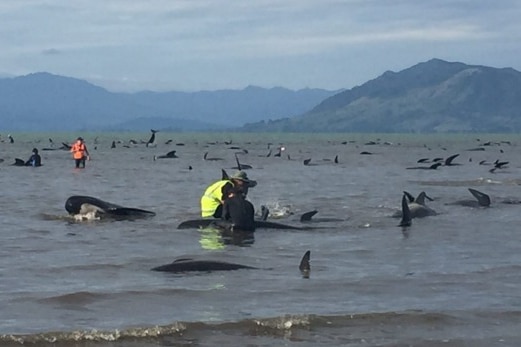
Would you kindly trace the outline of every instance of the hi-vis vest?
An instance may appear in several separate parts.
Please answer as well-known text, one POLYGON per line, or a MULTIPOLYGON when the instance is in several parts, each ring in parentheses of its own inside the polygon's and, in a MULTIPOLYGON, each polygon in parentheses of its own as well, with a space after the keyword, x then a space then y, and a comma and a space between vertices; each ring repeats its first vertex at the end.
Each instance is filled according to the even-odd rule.
POLYGON ((208 187, 201 198, 201 213, 202 217, 211 217, 214 213, 219 205, 221 204, 222 196, 222 188, 225 184, 229 183, 234 184, 228 180, 221 180, 214 183, 208 187))
POLYGON ((71 149, 71 151, 73 154, 73 158, 76 159, 81 159, 84 157, 85 153, 85 148, 86 148, 85 144, 79 142, 75 142, 77 143, 74 143, 71 149))

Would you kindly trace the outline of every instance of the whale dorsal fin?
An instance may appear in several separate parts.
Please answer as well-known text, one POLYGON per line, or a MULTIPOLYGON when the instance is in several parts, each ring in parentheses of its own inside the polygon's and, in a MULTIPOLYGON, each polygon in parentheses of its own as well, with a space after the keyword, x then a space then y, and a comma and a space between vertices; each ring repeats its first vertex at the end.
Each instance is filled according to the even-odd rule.
POLYGON ((398 225, 403 227, 407 226, 410 226, 412 221, 411 214, 408 204, 406 195, 404 194, 402 197, 402 218, 400 224, 398 225))
POLYGON ((490 206, 491 200, 490 202, 490 197, 486 194, 471 188, 468 188, 468 189, 473 196, 477 199, 480 206, 486 207, 490 206))
POLYGON ((299 265, 299 269, 301 272, 304 278, 309 278, 310 272, 310 250, 308 250, 303 256, 299 265))
POLYGON ((405 191, 403 191, 404 194, 408 200, 409 203, 411 203, 415 201, 415 199, 409 192, 405 191))
POLYGON ((317 210, 313 210, 305 213, 301 215, 300 220, 301 222, 310 221, 311 221, 312 217, 318 212, 317 210))
POLYGON ((221 169, 222 173, 222 180, 228 180, 229 178, 229 176, 227 172, 223 169, 221 169))
POLYGON ((426 194, 423 190, 417 197, 415 200, 415 202, 421 205, 425 205, 425 202, 426 194))

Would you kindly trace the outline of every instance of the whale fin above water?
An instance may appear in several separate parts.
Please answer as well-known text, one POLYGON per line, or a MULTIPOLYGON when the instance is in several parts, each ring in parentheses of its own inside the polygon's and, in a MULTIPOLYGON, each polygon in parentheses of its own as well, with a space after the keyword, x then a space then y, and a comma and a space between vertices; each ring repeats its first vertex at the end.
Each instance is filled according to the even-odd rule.
POLYGON ((307 251, 306 251, 300 262, 299 267, 299 269, 304 279, 305 278, 309 278, 311 269, 310 264, 310 250, 309 250, 307 251))
POLYGON ((473 200, 467 200, 469 199, 454 201, 456 202, 446 203, 446 205, 457 205, 469 207, 489 207, 491 203, 490 197, 486 194, 477 190, 470 188, 468 188, 469 192, 472 194, 475 199, 473 200))
POLYGON ((415 199, 413 195, 406 191, 403 191, 403 193, 406 197, 407 198, 409 203, 411 203, 415 201, 415 199))
POLYGON ((409 208, 409 207, 405 193, 402 197, 402 204, 401 202, 402 208, 402 218, 399 225, 400 226, 402 227, 411 226, 412 222, 412 219, 409 208))
POLYGON ((11 165, 14 166, 26 166, 25 163, 25 161, 19 158, 15 158, 15 162, 11 165))
POLYGON ((426 206, 425 205, 425 199, 429 199, 427 200, 432 201, 434 200, 428 196, 423 190, 414 200, 414 202, 418 203, 418 204, 426 206))
POLYGON ((307 212, 301 215, 300 220, 302 222, 311 221, 312 217, 319 212, 317 210, 313 210, 308 212, 307 212))
POLYGON ((437 162, 429 166, 425 167, 426 166, 407 167, 406 169, 412 170, 411 169, 429 170, 435 170, 440 166, 443 164, 439 162, 437 162))
POLYGON ((169 152, 164 155, 157 156, 158 159, 167 158, 178 158, 178 156, 176 154, 176 150, 174 150, 169 152))
MULTIPOLYGON (((408 192, 404 191, 404 196, 407 202, 408 212, 410 218, 420 218, 437 215, 437 212, 429 207, 425 203, 425 199, 432 201, 434 200, 431 198, 423 191, 415 198, 408 192)), ((393 214, 393 217, 398 218, 403 218, 403 206, 400 211, 393 214)))
POLYGON ((264 205, 262 205, 261 208, 261 215, 260 220, 262 221, 266 221, 268 217, 270 212, 268 208, 264 205))
POLYGON ((460 155, 458 154, 454 154, 445 159, 444 164, 445 166, 449 166, 460 165, 462 164, 454 163, 453 164, 454 159, 458 157, 460 155))
POLYGON ((235 154, 235 158, 237 166, 231 168, 234 169, 241 170, 252 169, 252 166, 247 164, 241 164, 238 158, 237 154, 235 154))
POLYGON ((224 180, 229 180, 230 178, 230 177, 227 172, 223 169, 221 169, 221 179, 224 180))
POLYGON ((154 147, 156 146, 155 139, 156 138, 155 134, 160 131, 152 129, 151 130, 152 134, 148 141, 147 140, 146 147, 150 147, 154 146, 154 147))
POLYGON ((468 188, 468 189, 473 196, 477 199, 479 205, 485 207, 486 207, 490 206, 491 202, 490 197, 486 194, 471 188, 468 188))

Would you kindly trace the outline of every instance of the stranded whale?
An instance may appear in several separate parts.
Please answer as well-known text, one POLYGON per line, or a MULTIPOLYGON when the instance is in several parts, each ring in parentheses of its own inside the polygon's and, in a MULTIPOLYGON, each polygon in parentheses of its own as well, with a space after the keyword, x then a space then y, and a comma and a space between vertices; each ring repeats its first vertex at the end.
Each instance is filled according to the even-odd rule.
POLYGON ((87 196, 71 196, 66 200, 65 209, 72 215, 78 216, 78 219, 101 219, 105 218, 122 219, 142 218, 155 216, 154 212, 136 208, 125 207, 98 199, 98 198, 87 196))
POLYGON ((469 207, 489 207, 491 203, 491 201, 490 197, 486 194, 471 188, 468 188, 469 192, 474 196, 475 200, 460 200, 455 202, 449 203, 446 204, 448 205, 459 205, 469 207))
MULTIPOLYGON (((426 193, 422 191, 415 199, 409 192, 404 191, 404 196, 406 200, 411 218, 420 218, 437 215, 436 211, 428 207, 425 203, 425 199, 428 199, 432 201, 432 199, 426 195, 426 193)), ((398 218, 402 218, 403 214, 403 206, 401 211, 397 211, 392 217, 398 218)))
MULTIPOLYGON (((184 257, 174 260, 172 263, 155 267, 150 270, 155 271, 175 273, 196 272, 228 271, 243 269, 261 269, 270 270, 267 268, 261 268, 229 262, 207 259, 197 259, 184 257)), ((299 269, 305 278, 309 278, 310 267, 309 263, 310 255, 309 249, 302 258, 299 264, 299 269)))
MULTIPOLYGON (((218 219, 207 218, 209 219, 200 219, 188 220, 183 222, 178 225, 177 229, 206 228, 204 227, 214 226, 225 229, 231 229, 232 223, 218 219)), ((255 229, 270 229, 293 230, 302 230, 315 229, 310 227, 302 227, 273 222, 259 220, 255 220, 255 229)))

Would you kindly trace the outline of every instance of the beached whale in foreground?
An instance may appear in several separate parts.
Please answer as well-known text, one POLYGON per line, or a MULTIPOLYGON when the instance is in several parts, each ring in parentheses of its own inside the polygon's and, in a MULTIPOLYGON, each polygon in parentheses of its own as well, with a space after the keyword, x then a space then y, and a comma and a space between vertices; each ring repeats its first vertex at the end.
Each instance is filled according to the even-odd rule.
MULTIPOLYGON (((155 271, 175 273, 194 272, 229 271, 243 269, 261 269, 261 268, 235 263, 216 260, 202 259, 196 259, 183 257, 175 260, 172 263, 155 267, 150 270, 155 271)), ((299 268, 304 278, 309 278, 310 268, 310 251, 308 250, 302 258, 299 264, 299 268)))
POLYGON ((90 196, 71 196, 66 200, 65 209, 72 215, 79 216, 79 219, 101 219, 105 218, 122 219, 145 218, 155 216, 154 212, 136 208, 125 207, 98 199, 90 196))

